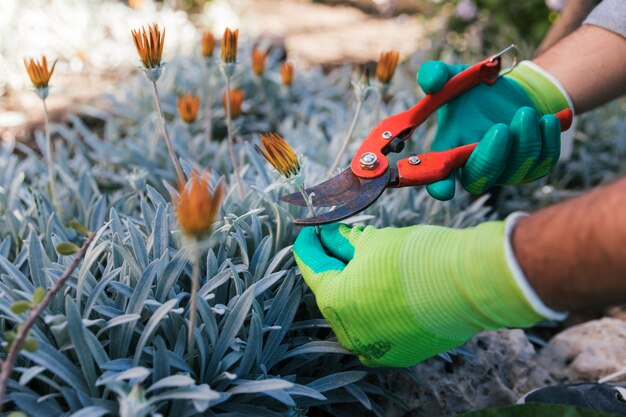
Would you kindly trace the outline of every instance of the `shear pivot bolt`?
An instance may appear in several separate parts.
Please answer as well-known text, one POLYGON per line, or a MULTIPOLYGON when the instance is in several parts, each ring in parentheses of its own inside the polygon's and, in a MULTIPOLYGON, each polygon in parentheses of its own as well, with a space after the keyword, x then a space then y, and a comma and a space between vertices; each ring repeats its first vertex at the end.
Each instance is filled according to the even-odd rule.
POLYGON ((408 158, 408 163, 412 165, 417 165, 421 163, 421 161, 419 157, 415 156, 412 156, 408 158))
POLYGON ((382 137, 385 139, 390 139, 393 135, 390 131, 386 131, 382 133, 382 137))
POLYGON ((367 153, 362 154, 360 158, 360 164, 363 169, 372 169, 376 166, 378 158, 377 157, 374 153, 370 152, 365 152, 367 153))

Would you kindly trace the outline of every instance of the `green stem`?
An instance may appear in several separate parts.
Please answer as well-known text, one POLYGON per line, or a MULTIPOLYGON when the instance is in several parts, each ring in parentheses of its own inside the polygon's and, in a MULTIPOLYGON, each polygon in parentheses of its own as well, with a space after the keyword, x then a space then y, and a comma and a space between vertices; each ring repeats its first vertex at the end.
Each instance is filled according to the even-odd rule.
POLYGON ((232 161, 234 173, 237 181, 240 197, 243 198, 244 194, 243 187, 239 172, 238 164, 235 153, 234 148, 234 143, 232 131, 232 123, 230 103, 230 76, 226 74, 226 111, 227 127, 228 141, 231 161, 232 161))
POLYGON ((188 363, 193 367, 194 351, 194 331, 196 326, 197 308, 197 300, 199 288, 200 266, 200 254, 197 242, 194 238, 188 246, 190 251, 190 257, 192 264, 192 272, 191 283, 192 283, 190 299, 189 322, 187 342, 188 342, 188 363))
MULTIPOLYGON (((311 203, 310 199, 303 184, 298 187, 298 189, 302 195, 307 205, 309 212, 309 216, 314 217, 315 216, 315 212, 314 208, 311 203)), ((320 236, 320 231, 319 226, 315 226, 316 235, 320 236)))
POLYGON ((262 99, 268 106, 268 115, 270 120, 277 129, 279 125, 278 119, 275 113, 275 107, 269 98, 265 85, 263 76, 254 76, 256 84, 257 82, 257 87, 261 94, 262 99))
POLYGON ((152 81, 152 83, 154 98, 157 111, 157 115, 160 121, 163 132, 165 139, 168 152, 176 171, 177 179, 179 183, 186 183, 186 178, 183 172, 182 167, 179 161, 173 148, 169 134, 166 125, 166 121, 163 113, 161 108, 156 81, 152 81))
POLYGON ((327 173, 327 177, 330 177, 334 172, 336 170, 349 143, 357 123, 362 107, 363 103, 363 99, 357 95, 357 107, 349 129, 346 135, 339 151, 335 160, 330 168, 327 173))
POLYGON ((63 220, 63 213, 57 197, 55 182, 56 174, 53 161, 52 152, 51 136, 49 122, 49 115, 45 99, 42 99, 43 106, 45 139, 46 153, 46 158, 48 174, 49 189, 53 206, 58 216, 63 220))
POLYGON ((206 121, 207 136, 209 141, 213 140, 212 139, 212 103, 213 99, 212 94, 212 85, 211 80, 212 70, 211 63, 209 59, 207 59, 206 66, 206 85, 207 89, 206 102, 206 115, 207 123, 206 121))

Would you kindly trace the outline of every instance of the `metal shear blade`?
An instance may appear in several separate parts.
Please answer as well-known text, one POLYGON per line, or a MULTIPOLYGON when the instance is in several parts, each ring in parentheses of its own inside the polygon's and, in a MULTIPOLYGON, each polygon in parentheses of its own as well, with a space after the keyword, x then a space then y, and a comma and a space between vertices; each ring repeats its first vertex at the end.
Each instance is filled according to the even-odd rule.
MULTIPOLYGON (((320 207, 337 205, 338 207, 326 213, 312 217, 293 220, 294 224, 301 225, 314 225, 332 223, 349 217, 371 206, 386 189, 389 179, 389 171, 379 177, 372 179, 363 179, 355 175, 348 169, 338 176, 307 190, 316 193, 312 200, 314 206, 320 207), (333 188, 336 184, 351 183, 350 187, 333 188)), ((303 197, 298 193, 281 196, 281 200, 300 205, 306 205, 303 197)))

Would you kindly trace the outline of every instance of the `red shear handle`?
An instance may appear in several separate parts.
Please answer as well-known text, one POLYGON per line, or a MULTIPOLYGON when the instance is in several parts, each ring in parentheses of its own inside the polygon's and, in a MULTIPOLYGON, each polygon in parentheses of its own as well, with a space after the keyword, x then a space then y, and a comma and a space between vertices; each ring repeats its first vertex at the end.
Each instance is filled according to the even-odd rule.
MULTIPOLYGON (((430 184, 446 178, 456 169, 463 167, 478 143, 474 143, 450 149, 446 151, 434 152, 430 152, 420 155, 411 157, 398 161, 397 167, 398 171, 398 183, 395 187, 400 187, 422 185, 430 184)), ((565 109, 554 115, 560 120, 562 132, 568 130, 572 123, 573 115, 571 109, 565 109)))
POLYGON ((383 174, 388 168, 388 162, 384 151, 394 138, 407 139, 416 127, 422 123, 433 113, 442 106, 459 95, 482 83, 492 84, 497 80, 501 61, 499 57, 490 57, 465 69, 446 82, 442 89, 435 93, 427 95, 411 108, 406 111, 389 117, 380 122, 368 135, 357 152, 355 157, 352 161, 351 168, 353 173, 362 178, 374 178, 383 174), (367 153, 373 153, 376 157, 377 162, 375 166, 370 166, 365 168, 361 166, 360 157, 367 153))

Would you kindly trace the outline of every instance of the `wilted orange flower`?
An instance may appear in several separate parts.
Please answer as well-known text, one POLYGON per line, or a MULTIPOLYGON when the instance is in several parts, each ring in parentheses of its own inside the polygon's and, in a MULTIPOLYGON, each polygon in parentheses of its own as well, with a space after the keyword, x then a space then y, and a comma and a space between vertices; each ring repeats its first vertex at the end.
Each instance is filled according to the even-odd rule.
POLYGON ((217 216, 224 193, 224 188, 222 183, 214 190, 213 195, 209 190, 209 174, 205 172, 201 177, 195 169, 188 184, 179 183, 179 195, 174 201, 177 219, 180 226, 184 234, 199 239, 208 233, 217 216))
POLYGON ((165 30, 161 33, 157 23, 153 25, 148 25, 146 30, 143 26, 141 29, 131 30, 132 36, 138 53, 143 64, 146 69, 150 69, 159 68, 161 64, 162 54, 164 44, 165 30))
POLYGON ((378 81, 384 84, 388 84, 390 82, 394 75, 399 58, 399 51, 393 51, 382 52, 380 55, 378 64, 376 74, 378 81))
POLYGON ((195 122, 199 108, 201 103, 201 99, 195 96, 190 93, 187 93, 179 97, 178 96, 176 103, 179 115, 184 122, 190 123, 195 122))
MULTIPOLYGON (((230 89, 230 110, 231 118, 235 119, 240 116, 242 104, 244 100, 244 96, 245 94, 243 90, 239 89, 230 89)), ((223 104, 225 112, 227 111, 227 96, 225 91, 223 95, 223 104)))
POLYGON ((288 178, 297 175, 300 171, 300 164, 294 151, 286 141, 279 135, 275 133, 270 133, 266 134, 261 134, 260 137, 261 143, 264 149, 261 149, 257 144, 255 147, 265 158, 283 177, 288 178))
POLYGON ((258 76, 262 76, 265 70, 265 64, 268 54, 267 52, 263 52, 256 48, 253 48, 251 55, 251 59, 252 63, 251 64, 253 72, 258 76))
POLYGON ((206 59, 212 56, 215 48, 215 39, 212 33, 208 31, 205 31, 202 36, 201 46, 201 50, 202 54, 206 59))
POLYGON ((294 72, 294 68, 293 64, 288 62, 284 62, 281 66, 280 69, 280 73, 283 86, 284 85, 288 87, 292 85, 293 81, 294 72))
POLYGON ((48 68, 46 56, 42 56, 41 61, 39 61, 33 58, 24 58, 24 63, 31 81, 36 88, 44 88, 48 87, 49 81, 52 75, 57 61, 55 60, 50 68, 48 68))
POLYGON ((222 38, 221 55, 221 60, 225 63, 236 63, 237 53, 238 29, 233 31, 226 27, 224 34, 222 38))

